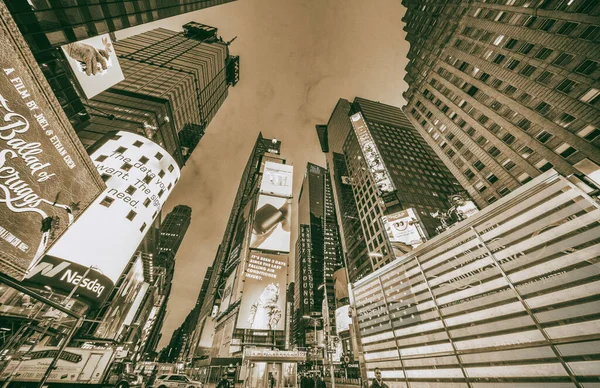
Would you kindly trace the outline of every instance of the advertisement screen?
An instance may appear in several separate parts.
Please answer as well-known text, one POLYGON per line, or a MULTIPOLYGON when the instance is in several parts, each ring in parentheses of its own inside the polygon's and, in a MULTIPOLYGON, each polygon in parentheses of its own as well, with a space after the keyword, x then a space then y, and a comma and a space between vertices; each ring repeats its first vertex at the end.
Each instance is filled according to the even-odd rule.
POLYGON ((416 247, 424 242, 424 240, 418 228, 419 224, 418 217, 413 209, 409 208, 383 217, 382 218, 388 238, 392 245, 397 256, 400 256, 416 247))
POLYGON ((62 46, 62 48, 67 60, 87 98, 91 98, 125 79, 109 35, 105 34, 62 46))
POLYGON ((125 278, 119 287, 119 292, 111 302, 108 310, 103 316, 103 321, 98 327, 95 334, 100 338, 114 339, 118 337, 126 320, 126 318, 130 311, 135 299, 140 292, 144 284, 143 270, 143 266, 141 258, 137 258, 130 269, 125 276, 125 278))
POLYGON ((237 328, 242 329, 267 330, 276 330, 283 331, 285 327, 285 320, 287 263, 288 259, 287 255, 280 255, 251 252, 247 262, 243 293, 238 315, 237 328))
POLYGON ((395 190, 395 188, 388 171, 370 133, 366 123, 360 112, 351 116, 351 123, 357 136, 360 147, 372 177, 380 193, 385 192, 390 192, 395 190))
POLYGON ((267 161, 265 164, 260 190, 261 193, 271 195, 286 197, 292 197, 293 166, 267 161))
POLYGON ((0 272, 21 281, 30 266, 36 262, 104 188, 103 184, 49 86, 13 22, 4 8, 1 8, 4 23, 0 24, 0 272), (4 27, 13 25, 16 36, 11 35, 4 27))
MULTIPOLYGON (((61 259, 67 263, 77 264, 83 267, 83 271, 98 272, 115 284, 118 280, 148 230, 151 226, 179 179, 180 169, 171 155, 161 147, 147 138, 128 132, 115 132, 107 135, 94 146, 91 156, 107 186, 105 190, 54 245, 48 252, 49 256, 61 259)), ((46 256, 27 275, 28 282, 45 285, 56 267, 51 272, 48 266, 53 265, 46 256)), ((60 289, 70 291, 74 284, 56 273, 54 280, 62 279, 63 284, 55 285, 60 289)), ((101 298, 93 298, 90 302, 101 303, 101 298)), ((84 280, 79 285, 83 289, 84 280)))
POLYGON ((292 212, 291 209, 291 199, 262 195, 262 193, 259 197, 254 218, 251 237, 250 248, 264 250, 286 252, 290 252, 290 229, 292 212))

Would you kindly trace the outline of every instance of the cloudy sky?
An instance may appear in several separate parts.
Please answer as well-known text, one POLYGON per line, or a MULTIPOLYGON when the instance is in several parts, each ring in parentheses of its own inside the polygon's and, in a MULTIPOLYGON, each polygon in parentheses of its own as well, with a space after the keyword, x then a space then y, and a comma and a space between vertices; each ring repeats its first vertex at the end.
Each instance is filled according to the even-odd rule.
MULTIPOLYGON (((195 303, 207 267, 211 264, 222 237, 242 171, 259 132, 269 138, 274 137, 282 141, 281 155, 295 166, 294 195, 296 199, 307 162, 325 165, 315 130, 315 124, 326 124, 338 98, 352 99, 358 96, 397 106, 405 105, 401 94, 408 88, 404 80, 408 44, 404 40, 403 21, 404 9, 398 0, 365 1, 361 0, 239 0, 235 2, 129 29, 116 34, 121 38, 154 28, 163 27, 179 31, 184 23, 195 21, 216 27, 224 40, 236 39, 230 46, 231 54, 240 56, 241 81, 234 87, 182 172, 182 178, 164 207, 163 215, 178 204, 185 204, 193 208, 192 222, 176 258, 175 277, 159 349, 167 344, 174 329, 179 326, 195 303)), ((292 246, 296 240, 294 224, 292 246)))

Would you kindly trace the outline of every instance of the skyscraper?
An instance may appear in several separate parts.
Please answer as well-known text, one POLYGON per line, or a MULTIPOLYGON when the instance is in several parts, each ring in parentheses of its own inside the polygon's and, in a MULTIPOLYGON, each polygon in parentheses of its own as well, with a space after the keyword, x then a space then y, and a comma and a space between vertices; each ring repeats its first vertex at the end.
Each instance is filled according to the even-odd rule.
POLYGON ((91 119, 87 122, 76 127, 78 135, 86 147, 94 142, 106 132, 119 128, 137 133, 152 139, 169 151, 182 167, 189 157, 228 94, 228 87, 236 84, 239 79, 239 57, 230 55, 228 45, 219 36, 216 28, 193 22, 183 25, 183 33, 160 28, 127 38, 114 44, 125 79, 94 97, 87 102, 91 119))
POLYGON ((322 148, 333 153, 327 158, 334 168, 337 176, 333 179, 338 206, 344 206, 342 217, 338 217, 346 252, 353 252, 348 258, 348 266, 352 281, 390 262, 427 238, 435 235, 441 222, 432 215, 449 208, 448 197, 461 191, 460 185, 418 133, 399 108, 357 97, 349 108, 345 99, 339 102, 330 120, 331 134, 328 127, 320 137, 321 141, 328 140, 327 146, 322 148), (397 233, 392 228, 397 229, 408 238, 399 242, 390 240, 389 233, 397 233), (366 252, 362 241, 356 234, 358 224, 351 216, 360 221, 366 252), (348 198, 350 186, 354 200, 348 198), (340 154, 335 155, 342 148, 343 161, 340 154))
POLYGON ((62 45, 103 34, 113 32, 153 21, 226 3, 234 0, 171 0, 159 2, 152 2, 141 0, 130 0, 119 2, 93 4, 84 0, 77 0, 62 2, 7 0, 5 2, 43 71, 73 125, 90 120, 84 104, 70 80, 69 70, 62 53, 59 49, 62 45))
POLYGON ((294 331, 296 343, 302 347, 308 344, 316 345, 314 334, 314 323, 309 318, 320 317, 331 324, 335 333, 335 298, 333 272, 343 266, 342 253, 339 236, 330 176, 327 169, 308 162, 298 201, 298 218, 299 222, 298 237, 295 248, 294 331), (327 294, 327 301, 323 300, 327 294))
POLYGON ((574 174, 597 186, 600 182, 600 123, 599 118, 600 90, 597 82, 600 66, 598 44, 600 33, 598 18, 600 3, 592 0, 549 0, 539 1, 513 0, 489 2, 443 1, 428 5, 418 1, 404 0, 407 39, 411 44, 406 79, 410 88, 403 94, 408 103, 404 110, 417 129, 481 208, 487 206, 533 178, 552 168, 565 175, 574 174))

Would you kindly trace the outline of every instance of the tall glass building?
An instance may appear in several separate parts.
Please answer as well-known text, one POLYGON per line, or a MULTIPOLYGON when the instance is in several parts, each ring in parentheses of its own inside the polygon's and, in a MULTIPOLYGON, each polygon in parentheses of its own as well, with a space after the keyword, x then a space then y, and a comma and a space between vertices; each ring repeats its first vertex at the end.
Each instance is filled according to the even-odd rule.
POLYGON ((479 2, 455 1, 424 1, 403 0, 407 10, 404 20, 410 47, 406 79, 410 89, 403 94, 408 103, 403 109, 407 116, 480 207, 485 207, 551 168, 565 175, 575 174, 595 185, 600 186, 600 87, 597 82, 600 71, 600 21, 600 3, 593 0, 499 0, 479 2))

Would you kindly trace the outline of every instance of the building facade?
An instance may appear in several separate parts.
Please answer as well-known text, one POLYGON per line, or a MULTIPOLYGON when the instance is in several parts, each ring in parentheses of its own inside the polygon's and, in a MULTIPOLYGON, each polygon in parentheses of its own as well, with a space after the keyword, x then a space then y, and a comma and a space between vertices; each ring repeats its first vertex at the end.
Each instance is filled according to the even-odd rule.
POLYGON ((229 88, 239 81, 239 57, 230 55, 228 44, 221 39, 216 28, 193 22, 183 25, 183 33, 160 28, 121 40, 114 45, 125 79, 87 101, 90 118, 87 122, 75 128, 84 146, 92 144, 106 132, 116 127, 137 133, 152 139, 169 151, 182 167, 202 137, 207 127, 227 97, 229 88))
POLYGON ((162 3, 137 0, 109 3, 92 4, 83 0, 64 2, 30 1, 10 0, 5 2, 32 51, 36 59, 73 126, 77 126, 88 121, 90 117, 84 99, 79 97, 77 89, 70 80, 69 67, 60 49, 63 45, 96 36, 117 31, 150 22, 230 2, 234 0, 170 0, 162 3))
POLYGON ((314 336, 318 329, 323 330, 325 325, 332 328, 327 334, 335 334, 335 310, 336 306, 333 273, 343 266, 342 254, 330 176, 327 169, 308 162, 298 201, 298 237, 295 248, 295 257, 294 324, 293 333, 298 346, 303 347, 310 345, 315 346, 319 341, 314 336), (319 318, 319 322, 314 321, 319 318))
POLYGON ((384 381, 391 387, 423 386, 450 387, 514 387, 518 386, 581 387, 597 382, 600 369, 598 358, 598 298, 599 206, 596 198, 590 197, 591 188, 574 176, 566 178, 550 170, 447 231, 354 284, 351 295, 355 318, 360 329, 361 357, 371 380, 375 368, 381 368, 384 381))
POLYGON ((516 0, 481 2, 423 2, 406 0, 405 28, 410 47, 406 79, 410 89, 403 94, 408 103, 404 108, 406 115, 456 177, 481 209, 551 168, 565 175, 575 174, 598 187, 600 164, 600 88, 598 81, 600 58, 598 47, 600 36, 600 4, 590 0, 567 1, 555 0, 536 1, 516 0))

